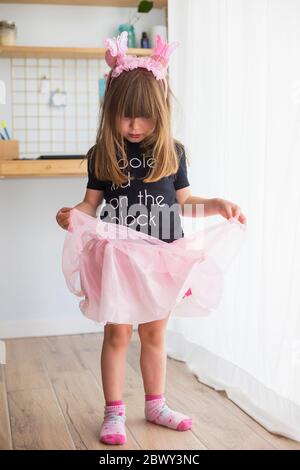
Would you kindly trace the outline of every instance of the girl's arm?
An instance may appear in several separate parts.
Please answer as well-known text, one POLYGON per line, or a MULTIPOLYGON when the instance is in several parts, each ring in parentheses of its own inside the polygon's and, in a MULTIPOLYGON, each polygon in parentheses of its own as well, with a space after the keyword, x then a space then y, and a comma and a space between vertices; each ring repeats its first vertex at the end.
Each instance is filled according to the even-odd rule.
MULTIPOLYGON (((83 201, 78 204, 74 207, 79 210, 92 216, 96 217, 96 211, 98 206, 102 203, 104 196, 104 191, 101 190, 87 189, 83 201)), ((56 217, 57 222, 63 229, 67 230, 69 226, 70 222, 70 213, 71 207, 63 207, 57 212, 56 217)))
POLYGON ((205 217, 219 214, 228 219, 235 216, 239 222, 246 224, 247 222, 246 218, 237 204, 227 200, 219 198, 213 198, 209 199, 191 195, 190 186, 183 188, 176 191, 176 199, 181 207, 181 214, 184 216, 196 217, 203 216, 205 217))
POLYGON ((99 205, 101 205, 104 197, 104 191, 101 190, 87 189, 84 197, 83 201, 76 205, 75 208, 90 215, 95 217, 96 215, 96 211, 99 205))

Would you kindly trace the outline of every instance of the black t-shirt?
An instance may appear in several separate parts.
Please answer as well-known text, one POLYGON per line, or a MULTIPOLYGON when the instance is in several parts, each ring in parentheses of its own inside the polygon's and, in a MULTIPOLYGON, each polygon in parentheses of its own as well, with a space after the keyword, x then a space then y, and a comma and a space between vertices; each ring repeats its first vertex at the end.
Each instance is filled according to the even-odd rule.
POLYGON ((176 200, 176 190, 186 187, 190 185, 187 174, 186 158, 183 145, 175 144, 179 162, 178 173, 162 178, 158 182, 146 183, 142 181, 154 165, 154 159, 150 152, 146 154, 139 143, 133 143, 125 139, 125 148, 128 160, 128 168, 118 155, 119 165, 126 176, 134 176, 134 180, 129 180, 121 185, 116 185, 110 181, 99 180, 94 176, 94 146, 87 152, 91 159, 88 163, 88 176, 87 189, 103 190, 106 203, 101 209, 100 218, 107 222, 120 223, 134 229, 158 238, 166 242, 171 242, 184 236, 179 210, 179 205, 176 200))

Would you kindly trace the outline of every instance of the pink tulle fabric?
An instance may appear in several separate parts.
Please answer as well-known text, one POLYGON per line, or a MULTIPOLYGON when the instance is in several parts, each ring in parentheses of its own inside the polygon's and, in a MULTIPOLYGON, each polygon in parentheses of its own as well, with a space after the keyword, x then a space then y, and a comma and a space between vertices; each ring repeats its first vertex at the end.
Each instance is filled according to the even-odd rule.
POLYGON ((246 226, 242 224, 235 218, 225 219, 216 224, 202 229, 169 243, 126 226, 103 221, 98 217, 93 217, 73 207, 71 211, 71 221, 64 242, 62 257, 62 270, 69 290, 75 295, 82 298, 79 303, 79 308, 84 315, 98 324, 114 323, 135 325, 165 318, 170 313, 174 316, 193 317, 211 314, 219 305, 222 295, 225 271, 236 255, 245 239, 246 226))

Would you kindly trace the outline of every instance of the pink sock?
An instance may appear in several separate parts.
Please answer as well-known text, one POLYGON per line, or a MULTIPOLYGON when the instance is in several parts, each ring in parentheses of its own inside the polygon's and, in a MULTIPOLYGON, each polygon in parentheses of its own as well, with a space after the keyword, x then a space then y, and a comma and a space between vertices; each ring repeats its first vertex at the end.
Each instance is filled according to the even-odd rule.
POLYGON ((164 395, 145 395, 145 415, 147 420, 153 423, 157 424, 181 431, 184 431, 190 429, 192 425, 192 419, 189 417, 179 412, 173 410, 168 407, 165 403, 165 399, 164 395))
POLYGON ((101 427, 100 434, 100 441, 107 444, 123 444, 126 442, 126 438, 125 423, 126 419, 125 412, 125 405, 121 399, 116 401, 110 401, 106 402, 104 409, 104 419, 101 427))

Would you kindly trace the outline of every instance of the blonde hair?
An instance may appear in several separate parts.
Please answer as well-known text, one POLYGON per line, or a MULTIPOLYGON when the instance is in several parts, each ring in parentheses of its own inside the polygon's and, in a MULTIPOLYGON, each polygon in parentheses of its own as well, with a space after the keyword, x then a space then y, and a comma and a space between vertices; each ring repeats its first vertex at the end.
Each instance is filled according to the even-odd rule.
MULTIPOLYGON (((128 179, 119 166, 116 156, 116 150, 120 155, 121 159, 128 165, 128 161, 124 145, 124 139, 119 131, 118 120, 124 117, 142 117, 154 119, 155 125, 154 131, 140 143, 146 155, 150 150, 155 163, 146 177, 143 181, 147 183, 154 182, 177 172, 179 167, 179 156, 184 150, 183 145, 171 136, 171 124, 170 95, 174 96, 169 86, 166 100, 163 83, 155 78, 151 71, 142 68, 138 68, 127 72, 125 71, 118 77, 113 79, 105 94, 104 100, 100 109, 101 118, 96 138, 96 143, 87 155, 88 163, 94 165, 94 173, 97 179, 111 181, 117 185, 125 183, 128 179)), ((109 75, 107 83, 111 82, 109 75)))

